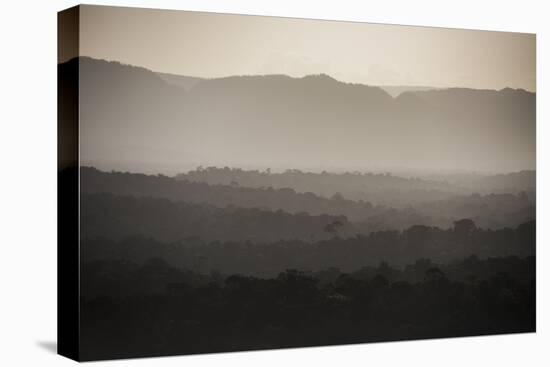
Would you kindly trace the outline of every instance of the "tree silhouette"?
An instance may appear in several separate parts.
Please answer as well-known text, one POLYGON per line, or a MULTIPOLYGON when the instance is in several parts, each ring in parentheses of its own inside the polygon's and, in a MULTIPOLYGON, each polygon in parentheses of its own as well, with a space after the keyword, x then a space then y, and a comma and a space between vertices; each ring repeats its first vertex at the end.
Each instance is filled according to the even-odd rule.
POLYGON ((341 227, 343 227, 344 224, 342 222, 338 221, 334 221, 334 222, 327 224, 323 227, 323 230, 328 233, 334 236, 338 236, 338 232, 341 227))

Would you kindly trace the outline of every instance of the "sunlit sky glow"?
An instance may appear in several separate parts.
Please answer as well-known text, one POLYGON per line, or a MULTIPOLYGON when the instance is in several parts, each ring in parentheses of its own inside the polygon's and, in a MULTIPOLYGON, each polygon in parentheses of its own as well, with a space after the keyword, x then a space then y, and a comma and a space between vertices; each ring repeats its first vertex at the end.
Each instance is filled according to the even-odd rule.
POLYGON ((310 74, 326 73, 341 81, 377 85, 417 85, 437 87, 464 87, 484 89, 521 88, 535 92, 535 35, 531 34, 372 24, 352 22, 326 21, 271 17, 115 7, 81 6, 80 55, 141 66, 155 71, 212 78, 234 75, 283 74, 298 77, 310 74))

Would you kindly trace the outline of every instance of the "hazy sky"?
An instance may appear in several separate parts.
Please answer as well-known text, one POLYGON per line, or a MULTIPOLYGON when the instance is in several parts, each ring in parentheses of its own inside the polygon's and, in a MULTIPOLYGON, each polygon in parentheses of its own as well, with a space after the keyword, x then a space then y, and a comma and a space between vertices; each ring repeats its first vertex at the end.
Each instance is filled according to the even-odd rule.
POLYGON ((419 27, 238 15, 96 6, 83 6, 81 13, 81 55, 138 65, 156 71, 192 76, 219 77, 232 75, 283 74, 298 77, 310 74, 326 73, 342 81, 378 85, 421 85, 439 87, 461 87, 499 89, 506 87, 519 88, 535 91, 535 35, 528 34, 419 27))

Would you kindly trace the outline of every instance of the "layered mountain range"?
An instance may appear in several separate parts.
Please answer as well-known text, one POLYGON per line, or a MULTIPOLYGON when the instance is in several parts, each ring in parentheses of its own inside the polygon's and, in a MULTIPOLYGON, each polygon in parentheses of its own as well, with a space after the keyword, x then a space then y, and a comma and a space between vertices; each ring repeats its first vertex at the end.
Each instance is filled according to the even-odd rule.
POLYGON ((535 94, 524 90, 479 90, 459 88, 404 91, 394 98, 380 87, 340 82, 325 74, 294 78, 283 75, 241 76, 213 79, 204 79, 156 73, 143 68, 84 57, 59 65, 62 69, 79 62, 80 77, 81 163, 102 168, 154 173, 177 173, 203 165, 282 169, 293 168, 316 170, 397 170, 401 168, 427 170, 510 172, 535 168, 535 94))

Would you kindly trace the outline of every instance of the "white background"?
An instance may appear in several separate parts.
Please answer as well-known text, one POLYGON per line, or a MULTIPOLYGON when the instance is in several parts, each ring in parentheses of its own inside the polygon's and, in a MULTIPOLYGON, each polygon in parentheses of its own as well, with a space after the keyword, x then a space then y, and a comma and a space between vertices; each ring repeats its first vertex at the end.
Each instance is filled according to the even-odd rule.
MULTIPOLYGON (((0 113, 0 366, 44 366, 69 365, 75 363, 54 353, 56 334, 56 12, 78 3, 73 1, 2 1, 0 28, 0 85, 2 93, 0 113)), ((300 0, 166 1, 97 1, 96 4, 135 6, 358 21, 528 32, 537 32, 538 165, 537 248, 537 334, 531 334, 422 341, 367 344, 363 345, 256 352, 100 362, 93 364, 120 366, 133 365, 240 366, 376 366, 380 365, 413 366, 550 366, 550 331, 548 278, 549 252, 546 248, 549 237, 548 205, 549 175, 548 169, 549 147, 548 109, 550 81, 548 75, 550 36, 550 12, 544 9, 545 1, 418 0, 336 1, 325 2, 300 0)))

